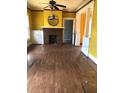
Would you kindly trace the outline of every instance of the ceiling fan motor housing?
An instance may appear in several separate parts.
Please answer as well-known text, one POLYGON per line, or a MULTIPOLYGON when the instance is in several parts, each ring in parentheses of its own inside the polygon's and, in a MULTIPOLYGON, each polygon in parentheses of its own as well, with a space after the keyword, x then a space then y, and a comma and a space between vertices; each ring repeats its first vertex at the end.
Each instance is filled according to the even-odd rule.
MULTIPOLYGON (((60 7, 66 8, 66 6, 55 3, 57 2, 53 0, 50 0, 48 5, 47 8, 48 6, 52 9, 50 10, 55 10, 53 9, 58 10, 60 9, 57 7, 60 7)), ((46 7, 45 6, 45 8, 46 8, 46 7)))
POLYGON ((53 6, 56 4, 56 3, 57 2, 53 1, 48 2, 53 6))

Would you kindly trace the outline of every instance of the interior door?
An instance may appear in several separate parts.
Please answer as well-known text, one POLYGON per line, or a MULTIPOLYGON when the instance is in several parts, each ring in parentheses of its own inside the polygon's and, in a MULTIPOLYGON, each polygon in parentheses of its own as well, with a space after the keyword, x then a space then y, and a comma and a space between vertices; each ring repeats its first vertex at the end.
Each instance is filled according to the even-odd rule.
POLYGON ((72 40, 73 26, 73 20, 64 20, 64 43, 71 43, 72 45, 72 40))

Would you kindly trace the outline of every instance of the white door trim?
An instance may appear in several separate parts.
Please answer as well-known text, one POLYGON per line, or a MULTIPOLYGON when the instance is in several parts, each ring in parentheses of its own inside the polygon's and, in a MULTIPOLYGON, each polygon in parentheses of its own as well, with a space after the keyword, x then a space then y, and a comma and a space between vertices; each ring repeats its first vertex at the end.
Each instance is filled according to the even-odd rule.
MULTIPOLYGON (((75 28, 75 18, 69 17, 67 18, 63 18, 63 27, 64 25, 64 21, 67 20, 73 20, 73 26, 72 39, 72 43, 74 46, 74 40, 75 28)), ((64 29, 63 31, 63 43, 64 41, 64 29)))

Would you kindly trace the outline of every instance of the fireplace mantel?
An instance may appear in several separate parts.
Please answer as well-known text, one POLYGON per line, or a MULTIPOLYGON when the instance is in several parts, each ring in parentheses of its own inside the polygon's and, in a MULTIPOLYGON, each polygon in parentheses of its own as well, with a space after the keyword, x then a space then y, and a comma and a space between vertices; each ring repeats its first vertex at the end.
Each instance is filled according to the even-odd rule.
POLYGON ((41 29, 48 28, 53 28, 64 29, 64 27, 56 27, 52 26, 54 27, 50 26, 42 26, 41 29))

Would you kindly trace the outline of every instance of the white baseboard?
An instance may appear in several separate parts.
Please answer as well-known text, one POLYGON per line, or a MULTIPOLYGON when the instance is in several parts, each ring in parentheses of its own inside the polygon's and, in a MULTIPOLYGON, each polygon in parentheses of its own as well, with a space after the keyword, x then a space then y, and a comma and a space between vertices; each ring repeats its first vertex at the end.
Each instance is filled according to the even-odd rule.
POLYGON ((89 58, 93 61, 95 61, 93 62, 97 64, 97 59, 90 54, 89 53, 89 58))

